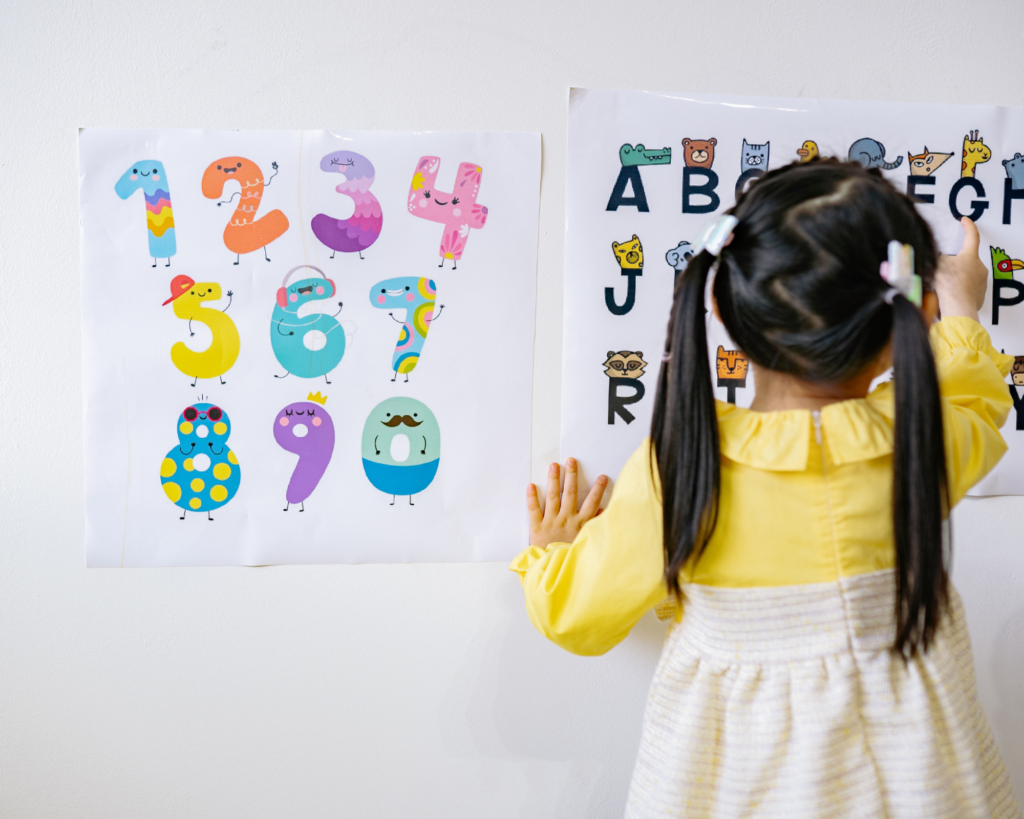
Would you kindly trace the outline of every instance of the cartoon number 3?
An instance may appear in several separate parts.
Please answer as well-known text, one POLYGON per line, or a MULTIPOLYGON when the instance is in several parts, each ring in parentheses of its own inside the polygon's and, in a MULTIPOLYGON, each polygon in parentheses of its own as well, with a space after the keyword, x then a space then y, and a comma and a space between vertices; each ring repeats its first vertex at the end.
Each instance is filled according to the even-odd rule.
POLYGON ((444 224, 439 253, 441 260, 439 267, 443 267, 445 259, 453 259, 453 270, 457 268, 457 261, 461 258, 471 229, 481 229, 487 221, 488 208, 476 202, 483 170, 478 164, 462 162, 459 166, 453 191, 449 193, 437 190, 434 186, 440 165, 440 158, 435 156, 425 156, 420 158, 411 182, 408 201, 408 210, 413 216, 444 224))

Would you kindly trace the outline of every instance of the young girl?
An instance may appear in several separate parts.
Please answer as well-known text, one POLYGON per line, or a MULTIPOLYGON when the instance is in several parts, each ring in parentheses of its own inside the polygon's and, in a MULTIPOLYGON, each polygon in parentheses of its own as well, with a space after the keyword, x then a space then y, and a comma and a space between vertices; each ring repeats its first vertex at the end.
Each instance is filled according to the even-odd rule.
POLYGON ((560 500, 558 464, 551 465, 545 511, 541 513, 535 486, 528 488, 531 546, 511 564, 522 579, 530 620, 549 639, 577 654, 601 654, 620 642, 644 613, 670 596, 676 613, 650 692, 627 809, 628 817, 1015 817, 1021 815, 975 691, 972 660, 962 605, 948 578, 950 549, 943 522, 952 506, 995 465, 1006 449, 999 432, 1012 403, 1004 380, 1013 360, 995 351, 977 319, 989 276, 978 256, 978 232, 966 218, 963 251, 940 261, 931 231, 912 203, 874 171, 830 160, 770 171, 744 194, 677 282, 650 435, 624 467, 607 511, 595 518, 607 478, 601 475, 577 512, 577 464, 569 459, 560 500), (713 397, 705 324, 705 285, 713 269, 713 309, 752 364, 757 394, 749 410, 718 402, 713 397), (885 279, 888 242, 911 245, 918 288, 885 279), (870 383, 892 366, 895 378, 869 393, 870 383))

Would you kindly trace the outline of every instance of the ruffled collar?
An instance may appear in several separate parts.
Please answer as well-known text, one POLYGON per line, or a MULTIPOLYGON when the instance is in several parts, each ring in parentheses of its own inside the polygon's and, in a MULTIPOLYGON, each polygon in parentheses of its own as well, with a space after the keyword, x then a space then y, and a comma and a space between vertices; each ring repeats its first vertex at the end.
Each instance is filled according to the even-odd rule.
MULTIPOLYGON (((721 454, 732 461, 758 469, 773 471, 801 471, 807 468, 812 443, 815 439, 813 413, 808 410, 788 410, 769 412, 757 412, 716 401, 721 454)), ((885 382, 865 398, 848 400, 827 405, 820 412, 823 445, 830 461, 838 465, 891 455, 893 448, 893 430, 894 408, 892 385, 885 382)))

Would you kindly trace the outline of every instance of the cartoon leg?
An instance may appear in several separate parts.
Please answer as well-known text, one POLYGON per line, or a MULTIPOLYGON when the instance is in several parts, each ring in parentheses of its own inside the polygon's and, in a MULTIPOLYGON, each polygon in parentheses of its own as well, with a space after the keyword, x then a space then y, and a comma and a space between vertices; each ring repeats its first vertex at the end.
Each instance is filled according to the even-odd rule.
POLYGON ((361 251, 358 251, 360 260, 361 259, 362 260, 365 258, 362 255, 361 251))
POLYGON ((171 265, 171 260, 168 256, 167 261, 165 267, 170 267, 171 265))
POLYGON ((326 374, 324 376, 327 384, 331 384, 332 382, 329 381, 326 374))
POLYGON ((222 385, 226 384, 223 379, 222 376, 218 376, 222 385))
POLYGON ((198 374, 195 379, 193 381, 191 385, 193 387, 195 387, 198 379, 198 374))
POLYGON ((212 522, 213 520, 211 512, 208 511, 208 520, 212 522))
POLYGON ((263 247, 266 260, 269 262, 271 261, 267 252, 266 246, 263 247))
POLYGON ((398 373, 398 371, 396 368, 394 377, 391 379, 393 383, 394 382, 396 381, 398 373))
POLYGON ((290 502, 286 502, 286 506, 283 511, 287 512, 290 506, 290 502))
POLYGON ((303 501, 301 502, 300 503, 300 512, 304 512, 304 501, 303 501))
POLYGON ((277 378, 286 378, 289 374, 290 376, 290 372, 286 371, 287 372, 283 375, 279 375, 275 374, 274 377, 277 378))
POLYGON ((334 259, 336 254, 336 250, 334 251, 333 251, 331 256, 330 259, 334 259))
POLYGON ((409 498, 409 504, 410 506, 414 506, 415 505, 412 500, 412 495, 410 495, 409 498))
POLYGON ((396 501, 396 497, 394 494, 392 502, 388 505, 394 506, 396 501))
POLYGON ((186 511, 183 511, 183 513, 181 517, 178 519, 183 520, 185 519, 186 511))
POLYGON ((457 260, 453 259, 453 266, 452 271, 457 270, 457 260))
POLYGON ((444 262, 444 258, 443 256, 441 262, 438 266, 439 268, 443 268, 444 262))
POLYGON ((408 383, 409 381, 409 375, 407 372, 405 375, 405 383, 408 383))
POLYGON ((152 267, 155 268, 157 267, 157 260, 155 256, 153 259, 153 263, 152 267))
POLYGON ((237 266, 240 262, 240 254, 236 254, 236 262, 234 263, 233 264, 237 266))

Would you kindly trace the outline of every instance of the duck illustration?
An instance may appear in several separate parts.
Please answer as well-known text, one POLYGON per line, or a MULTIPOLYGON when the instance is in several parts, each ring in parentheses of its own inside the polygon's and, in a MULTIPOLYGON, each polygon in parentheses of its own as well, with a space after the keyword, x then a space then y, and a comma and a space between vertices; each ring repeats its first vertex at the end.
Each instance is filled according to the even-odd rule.
POLYGON ((240 469, 238 459, 227 444, 231 429, 230 417, 220 408, 208 402, 200 402, 187 407, 179 416, 177 422, 178 446, 168 452, 160 467, 161 484, 165 494, 171 502, 184 510, 180 519, 184 521, 186 512, 208 512, 208 520, 213 520, 211 512, 230 502, 237 492, 240 484, 240 469))
POLYGON ((801 157, 800 162, 805 163, 809 162, 819 156, 819 150, 817 144, 813 141, 808 140, 803 143, 796 153, 801 157))
POLYGON ((190 276, 178 275, 173 278, 170 287, 171 295, 162 305, 172 303, 175 316, 189 322, 190 337, 193 333, 192 322, 197 321, 208 326, 212 334, 212 342, 206 350, 199 352, 193 350, 180 341, 175 343, 171 349, 172 362, 183 373, 194 377, 192 387, 201 378, 219 378, 221 385, 225 383, 222 377, 236 362, 240 348, 240 340, 236 325, 226 313, 231 303, 232 292, 228 290, 229 304, 222 310, 203 308, 203 302, 220 300, 222 296, 220 285, 212 282, 196 283, 190 276))

